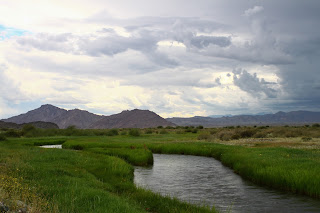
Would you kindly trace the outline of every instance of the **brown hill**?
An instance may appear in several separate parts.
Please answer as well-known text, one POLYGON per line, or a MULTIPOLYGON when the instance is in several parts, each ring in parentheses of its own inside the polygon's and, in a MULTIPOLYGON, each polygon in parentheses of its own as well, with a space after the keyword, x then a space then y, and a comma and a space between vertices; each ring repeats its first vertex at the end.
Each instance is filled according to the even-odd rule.
POLYGON ((46 104, 47 105, 42 105, 41 107, 27 112, 27 113, 12 117, 7 119, 6 119, 1 120, 7 122, 12 122, 17 124, 28 123, 37 121, 52 122, 54 118, 55 118, 67 112, 67 110, 56 107, 52 105, 46 104))
POLYGON ((61 128, 66 128, 72 125, 82 129, 87 128, 93 123, 101 119, 103 117, 86 111, 77 109, 69 110, 62 109, 49 104, 40 106, 42 107, 35 109, 23 114, 6 119, 3 119, 3 121, 16 123, 18 124, 34 122, 38 121, 51 122, 57 124, 61 128))
POLYGON ((78 128, 84 129, 91 128, 95 129, 114 128, 144 128, 162 126, 174 126, 174 124, 166 120, 155 113, 148 110, 140 110, 124 111, 118 114, 107 116, 102 116, 91 113, 87 111, 76 109, 71 110, 67 110, 56 107, 52 105, 46 104, 48 105, 42 105, 41 107, 23 114, 6 119, 1 120, 7 122, 11 122, 19 124, 39 121, 50 122, 57 124, 61 128, 66 128, 69 126, 75 126, 78 128))
POLYGON ((155 113, 148 110, 143 110, 135 109, 130 111, 126 110, 127 111, 122 111, 121 113, 108 116, 106 116, 100 120, 94 123, 89 127, 95 129, 116 128, 148 128, 160 126, 174 126, 176 125, 166 120, 155 113))
POLYGON ((74 126, 81 129, 87 129, 93 123, 103 118, 103 116, 100 116, 89 112, 84 110, 74 109, 73 110, 69 110, 62 114, 56 117, 52 120, 52 122, 57 124, 60 128, 66 128, 70 126, 74 126))

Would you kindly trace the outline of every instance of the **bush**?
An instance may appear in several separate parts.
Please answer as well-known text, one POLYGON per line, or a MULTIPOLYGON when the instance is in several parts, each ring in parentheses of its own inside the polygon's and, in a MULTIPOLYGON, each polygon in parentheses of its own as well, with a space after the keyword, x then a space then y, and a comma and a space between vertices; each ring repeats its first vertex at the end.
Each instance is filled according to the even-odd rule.
POLYGON ((152 129, 147 129, 145 132, 145 134, 152 134, 153 133, 152 129))
POLYGON ((160 134, 168 134, 168 131, 167 131, 163 129, 163 130, 160 131, 160 134))
POLYGON ((73 125, 69 126, 65 129, 65 135, 68 136, 76 135, 76 131, 77 131, 76 127, 73 125))
POLYGON ((223 130, 225 131, 221 131, 217 133, 217 136, 220 140, 225 141, 231 140, 232 132, 227 130, 223 130))
POLYGON ((233 134, 231 137, 232 140, 237 140, 241 138, 239 134, 233 134))
POLYGON ((28 132, 36 130, 36 129, 33 125, 29 124, 27 124, 23 126, 22 131, 22 132, 26 133, 24 132, 28 132))
POLYGON ((263 138, 267 137, 267 133, 265 132, 259 132, 257 133, 252 137, 257 138, 263 138))
POLYGON ((210 132, 211 135, 215 135, 218 131, 217 129, 211 129, 210 132))
POLYGON ((5 141, 6 139, 6 137, 2 134, 0 134, 0 141, 5 141))
POLYGON ((20 137, 21 135, 21 133, 17 130, 11 129, 7 131, 7 133, 6 131, 4 135, 7 137, 20 137))
POLYGON ((199 129, 203 129, 204 127, 201 125, 200 124, 197 128, 199 129))
POLYGON ((192 133, 197 133, 198 131, 198 129, 194 129, 193 128, 192 133))
POLYGON ((210 133, 206 132, 203 133, 202 133, 198 136, 198 140, 209 140, 211 136, 210 133))
POLYGON ((137 136, 135 137, 140 136, 140 130, 138 129, 130 129, 129 134, 131 136, 137 136))
POLYGON ((107 132, 107 136, 114 136, 119 135, 118 130, 116 129, 112 129, 107 132))
POLYGON ((241 138, 248 138, 252 137, 255 133, 255 131, 250 129, 246 129, 246 130, 241 131, 239 134, 241 138))

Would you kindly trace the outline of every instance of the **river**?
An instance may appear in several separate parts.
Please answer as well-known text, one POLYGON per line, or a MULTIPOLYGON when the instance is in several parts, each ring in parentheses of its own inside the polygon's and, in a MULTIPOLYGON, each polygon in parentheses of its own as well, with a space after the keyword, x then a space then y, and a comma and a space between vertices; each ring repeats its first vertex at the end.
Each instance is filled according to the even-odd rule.
POLYGON ((320 201, 306 196, 295 195, 290 193, 285 193, 270 189, 258 186, 250 182, 243 179, 221 163, 213 158, 184 155, 176 155, 154 154, 154 165, 151 167, 135 167, 134 178, 135 184, 141 187, 146 188, 159 193, 176 197, 181 200, 200 205, 204 205, 215 206, 217 210, 226 211, 230 209, 232 213, 267 212, 286 212, 290 213, 313 212, 320 212, 320 201))

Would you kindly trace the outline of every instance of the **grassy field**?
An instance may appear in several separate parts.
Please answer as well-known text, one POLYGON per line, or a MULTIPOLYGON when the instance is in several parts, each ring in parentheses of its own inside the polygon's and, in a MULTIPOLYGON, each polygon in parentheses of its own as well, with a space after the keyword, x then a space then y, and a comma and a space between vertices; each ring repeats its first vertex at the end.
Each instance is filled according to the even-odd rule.
MULTIPOLYGON (((0 170, 1 180, 0 189, 1 193, 0 200, 12 209, 19 209, 24 206, 31 212, 216 212, 215 210, 205 207, 198 207, 190 204, 184 203, 169 197, 164 197, 146 190, 137 188, 133 183, 133 166, 122 159, 114 156, 109 156, 108 153, 94 149, 88 151, 70 150, 45 149, 34 146, 35 145, 62 143, 67 140, 75 141, 78 139, 72 138, 24 138, 22 139, 11 139, 0 142, 0 165, 4 168, 0 170), (16 204, 21 203, 22 207, 16 204)), ((130 151, 139 155, 141 149, 131 149, 129 146, 130 151)), ((85 138, 79 138, 80 141, 85 138)))
MULTIPOLYGON (((113 130, 112 135, 109 130, 100 130, 109 134, 97 136, 88 130, 74 130, 77 134, 55 136, 45 137, 32 137, 22 135, 29 133, 16 132, 15 137, 7 133, 10 130, 4 130, 0 135, 0 165, 0 200, 12 209, 28 208, 29 212, 215 212, 215 210, 204 207, 198 207, 136 187, 133 183, 133 165, 147 166, 153 163, 152 153, 182 154, 215 157, 231 168, 241 176, 258 184, 285 191, 308 195, 313 197, 320 198, 320 138, 318 126, 305 126, 301 127, 266 127, 262 128, 248 127, 232 127, 208 129, 197 128, 159 129, 140 130, 138 135, 131 135, 129 130, 113 130), (49 144, 63 144, 63 150, 49 149, 43 149, 36 146, 49 144), (289 137, 294 132, 300 136, 289 137)), ((33 130, 38 131, 43 133, 43 130, 33 130)))

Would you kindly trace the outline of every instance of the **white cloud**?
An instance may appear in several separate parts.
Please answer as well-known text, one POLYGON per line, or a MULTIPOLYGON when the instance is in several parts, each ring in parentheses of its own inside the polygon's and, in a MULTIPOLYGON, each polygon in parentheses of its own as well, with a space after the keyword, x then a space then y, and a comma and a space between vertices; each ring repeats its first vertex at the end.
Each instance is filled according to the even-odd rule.
POLYGON ((244 16, 250 17, 250 16, 254 15, 263 11, 265 9, 261 6, 255 6, 252 8, 247 9, 244 13, 244 16))

